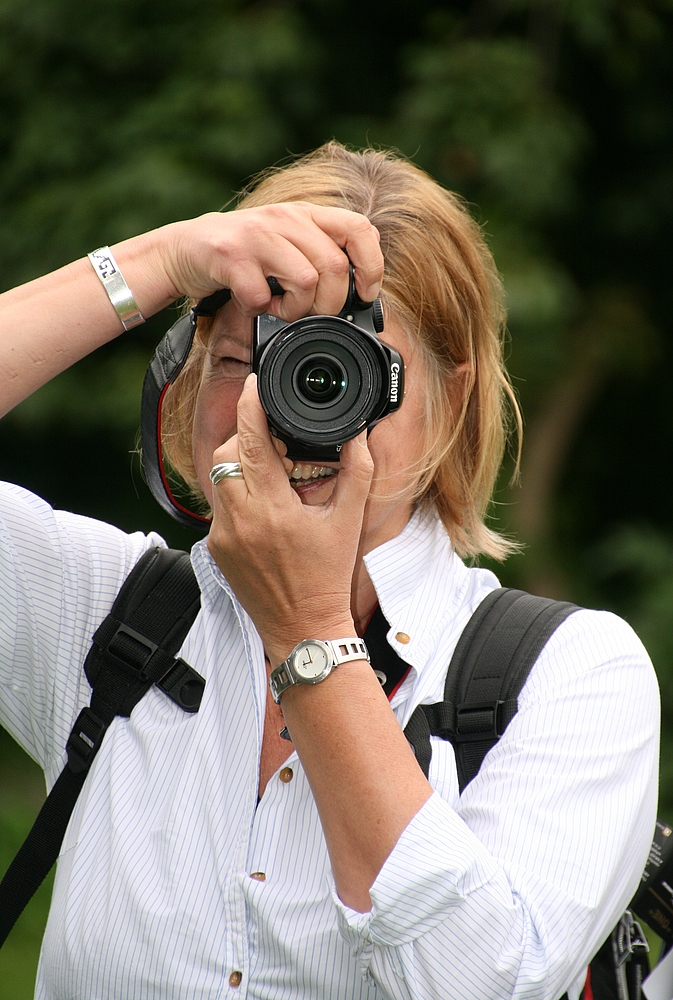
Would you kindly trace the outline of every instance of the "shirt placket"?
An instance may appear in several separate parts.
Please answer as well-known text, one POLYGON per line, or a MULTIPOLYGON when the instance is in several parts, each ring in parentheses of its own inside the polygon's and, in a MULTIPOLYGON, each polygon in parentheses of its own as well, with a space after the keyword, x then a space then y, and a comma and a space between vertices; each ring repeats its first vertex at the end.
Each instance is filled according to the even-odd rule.
MULTIPOLYGON (((247 996, 249 983, 250 955, 249 933, 245 899, 242 889, 242 880, 251 874, 247 871, 247 860, 249 856, 256 808, 257 782, 256 778, 249 783, 244 802, 231 803, 231 808, 240 811, 239 833, 229 872, 224 884, 224 901, 226 921, 225 964, 225 986, 222 995, 240 998, 247 996)), ((251 687, 254 693, 257 724, 257 770, 259 766, 264 720, 264 705, 260 688, 259 672, 255 662, 260 661, 265 675, 263 649, 261 641, 234 595, 228 588, 224 588, 232 601, 244 643, 251 687)))

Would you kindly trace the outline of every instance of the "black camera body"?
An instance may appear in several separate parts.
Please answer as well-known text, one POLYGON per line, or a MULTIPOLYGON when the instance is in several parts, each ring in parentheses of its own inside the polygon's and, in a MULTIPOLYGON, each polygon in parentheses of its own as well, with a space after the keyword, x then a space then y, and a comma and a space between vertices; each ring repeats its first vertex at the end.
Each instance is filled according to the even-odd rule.
POLYGON ((339 316, 309 316, 289 323, 265 313, 254 320, 252 367, 258 378, 258 392, 271 432, 287 445, 289 459, 315 463, 338 461, 342 445, 399 408, 404 394, 404 361, 398 352, 380 340, 378 335, 383 332, 383 311, 380 299, 363 303, 357 295, 351 266, 349 296, 339 316))

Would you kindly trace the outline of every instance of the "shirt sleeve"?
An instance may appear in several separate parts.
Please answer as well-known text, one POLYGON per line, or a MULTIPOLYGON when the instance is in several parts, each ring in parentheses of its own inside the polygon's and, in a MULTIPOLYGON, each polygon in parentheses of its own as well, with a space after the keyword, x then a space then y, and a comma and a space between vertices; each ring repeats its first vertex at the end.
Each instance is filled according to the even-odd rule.
POLYGON ((659 719, 658 686, 649 658, 629 625, 609 613, 581 611, 568 618, 552 637, 537 662, 519 698, 519 711, 462 796, 448 803, 436 791, 406 828, 371 888, 372 911, 363 915, 347 908, 333 891, 341 932, 358 958, 362 974, 376 981, 386 997, 491 1000, 508 997, 552 1000, 568 990, 576 998, 588 963, 632 897, 648 854, 656 816, 659 719))
POLYGON ((95 630, 110 609, 116 595, 131 568, 149 546, 166 544, 157 535, 127 534, 107 524, 73 514, 55 511, 45 501, 15 485, 0 484, 0 722, 47 773, 48 785, 52 785, 62 766, 65 744, 80 709, 89 703, 90 689, 82 669, 95 630))

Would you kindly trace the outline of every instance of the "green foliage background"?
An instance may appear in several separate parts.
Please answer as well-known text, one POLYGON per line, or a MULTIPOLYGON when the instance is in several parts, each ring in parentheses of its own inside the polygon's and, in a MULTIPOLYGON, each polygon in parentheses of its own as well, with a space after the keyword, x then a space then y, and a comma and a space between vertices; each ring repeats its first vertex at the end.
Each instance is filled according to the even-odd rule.
MULTIPOLYGON (((231 0, 119 0, 113 5, 84 5, 73 0, 0 0, 0 287, 6 288, 144 229, 225 205, 243 181, 258 169, 329 139, 396 146, 469 200, 487 233, 508 291, 511 336, 510 367, 524 407, 526 433, 521 486, 510 488, 504 475, 493 522, 524 540, 527 549, 501 569, 503 582, 617 611, 631 621, 650 649, 660 678, 664 712, 661 813, 673 820, 673 513, 673 385, 672 272, 673 174, 673 0, 367 0, 293 0, 250 4, 231 0)), ((0 424, 0 474, 67 508, 110 520, 128 530, 158 528, 173 544, 187 546, 191 540, 163 516, 149 496, 134 457, 141 378, 153 346, 173 319, 169 311, 65 373, 21 406, 0 424)), ((0 739, 0 867, 4 867, 42 797, 39 776, 8 737, 0 739)), ((0 957, 0 998, 30 996, 47 890, 25 915, 0 957)))

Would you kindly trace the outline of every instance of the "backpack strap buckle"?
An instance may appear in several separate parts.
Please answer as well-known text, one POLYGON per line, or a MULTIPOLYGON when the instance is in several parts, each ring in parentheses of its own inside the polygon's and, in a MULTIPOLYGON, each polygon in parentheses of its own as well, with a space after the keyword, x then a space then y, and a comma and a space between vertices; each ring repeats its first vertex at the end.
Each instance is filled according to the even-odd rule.
POLYGON ((455 726, 453 738, 458 743, 463 743, 489 739, 496 740, 501 736, 504 729, 502 722, 502 707, 506 702, 499 700, 488 702, 458 704, 456 708, 455 726))
POLYGON ((125 670, 141 681, 148 680, 149 676, 146 669, 150 660, 159 647, 145 636, 129 626, 122 623, 117 626, 110 639, 106 642, 104 637, 99 637, 98 632, 95 638, 98 642, 103 638, 101 645, 104 654, 118 662, 125 670))
POLYGON ((181 658, 176 658, 167 673, 157 682, 157 686, 162 690, 181 708, 188 713, 195 713, 199 710, 205 686, 205 679, 181 658))

